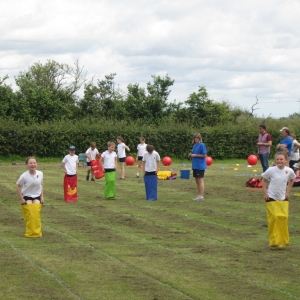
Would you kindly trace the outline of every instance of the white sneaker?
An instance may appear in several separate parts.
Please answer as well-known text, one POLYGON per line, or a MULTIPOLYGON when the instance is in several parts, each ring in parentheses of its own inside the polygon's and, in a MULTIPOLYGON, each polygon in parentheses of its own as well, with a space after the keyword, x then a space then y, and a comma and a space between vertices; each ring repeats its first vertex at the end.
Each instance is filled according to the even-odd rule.
POLYGON ((204 200, 204 197, 202 196, 198 196, 193 199, 195 201, 199 201, 204 200))

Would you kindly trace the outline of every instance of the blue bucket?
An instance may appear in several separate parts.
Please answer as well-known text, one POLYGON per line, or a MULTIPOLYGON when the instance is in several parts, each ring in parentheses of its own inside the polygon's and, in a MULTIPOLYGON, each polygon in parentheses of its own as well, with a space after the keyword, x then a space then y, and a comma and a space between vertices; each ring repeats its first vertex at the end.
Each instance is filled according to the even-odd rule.
POLYGON ((190 170, 180 170, 180 178, 183 179, 189 179, 190 177, 190 170))

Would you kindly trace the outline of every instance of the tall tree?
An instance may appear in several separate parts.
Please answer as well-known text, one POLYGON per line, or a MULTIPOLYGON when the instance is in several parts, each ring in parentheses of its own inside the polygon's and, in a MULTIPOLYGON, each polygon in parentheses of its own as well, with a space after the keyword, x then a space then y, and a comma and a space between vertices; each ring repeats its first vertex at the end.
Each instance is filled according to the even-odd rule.
POLYGON ((79 101, 78 104, 82 112, 83 116, 91 115, 99 117, 112 118, 116 117, 118 119, 122 118, 124 112, 124 108, 122 104, 123 99, 123 95, 121 90, 120 90, 115 82, 116 73, 110 73, 112 74, 105 75, 103 80, 98 80, 96 86, 91 82, 85 86, 84 91, 84 98, 79 101))
POLYGON ((185 102, 186 107, 184 110, 184 115, 181 111, 181 118, 184 117, 188 119, 186 120, 194 125, 208 126, 212 126, 224 123, 232 120, 233 117, 231 113, 230 105, 226 101, 218 102, 210 99, 206 89, 204 86, 199 86, 198 92, 194 92, 190 94, 188 98, 185 102))
POLYGON ((59 63, 53 60, 49 60, 44 64, 37 62, 27 70, 29 71, 21 72, 14 78, 19 89, 16 94, 16 98, 13 115, 17 119, 22 119, 25 121, 41 122, 47 120, 51 120, 65 118, 72 118, 76 105, 77 97, 76 93, 87 80, 86 73, 83 73, 83 67, 80 67, 78 61, 74 63, 74 67, 64 64, 59 63))
POLYGON ((15 95, 10 85, 8 85, 3 82, 9 78, 7 75, 2 78, 0 76, 0 116, 2 117, 6 117, 11 115, 13 102, 15 95))

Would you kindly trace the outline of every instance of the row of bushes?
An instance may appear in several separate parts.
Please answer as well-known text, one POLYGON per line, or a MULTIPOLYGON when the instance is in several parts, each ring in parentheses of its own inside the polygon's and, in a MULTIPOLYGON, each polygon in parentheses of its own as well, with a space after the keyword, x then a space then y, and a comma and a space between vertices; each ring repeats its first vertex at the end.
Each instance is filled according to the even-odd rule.
MULTIPOLYGON (((144 136, 148 144, 153 144, 156 150, 163 156, 167 155, 179 159, 187 159, 192 146, 192 137, 195 132, 200 132, 207 147, 209 155, 216 159, 246 158, 251 153, 256 153, 257 149, 256 145, 258 133, 258 124, 255 126, 250 125, 246 126, 228 126, 219 128, 213 127, 204 127, 200 129, 195 129, 183 124, 163 124, 159 126, 143 125, 116 122, 109 120, 104 122, 96 121, 60 122, 52 123, 36 124, 29 126, 11 121, 7 120, 0 120, 0 155, 7 156, 12 154, 23 156, 35 155, 39 157, 61 157, 66 154, 68 145, 75 145, 77 148, 77 153, 85 152, 91 141, 95 141, 100 152, 105 151, 108 141, 116 141, 116 137, 120 135, 124 138, 125 142, 131 149, 131 153, 135 153, 140 136, 144 136)), ((275 145, 281 140, 281 134, 278 128, 269 130, 273 139, 273 145, 275 145)), ((275 147, 272 147, 272 156, 275 151, 275 147)))

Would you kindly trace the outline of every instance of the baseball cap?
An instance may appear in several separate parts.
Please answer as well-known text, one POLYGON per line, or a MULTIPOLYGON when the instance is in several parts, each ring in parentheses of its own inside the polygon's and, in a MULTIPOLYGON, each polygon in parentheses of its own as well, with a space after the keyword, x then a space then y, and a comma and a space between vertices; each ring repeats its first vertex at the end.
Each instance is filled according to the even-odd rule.
POLYGON ((68 147, 68 150, 72 150, 70 151, 76 150, 76 147, 72 145, 68 147))

